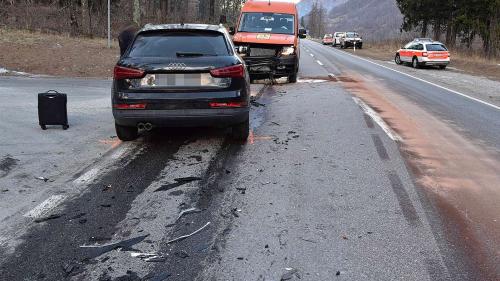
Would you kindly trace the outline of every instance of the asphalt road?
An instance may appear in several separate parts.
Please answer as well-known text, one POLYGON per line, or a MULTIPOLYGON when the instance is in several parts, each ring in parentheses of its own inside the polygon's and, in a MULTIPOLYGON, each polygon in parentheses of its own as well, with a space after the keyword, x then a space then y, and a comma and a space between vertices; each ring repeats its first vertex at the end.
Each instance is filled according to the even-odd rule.
POLYGON ((459 231, 450 233, 439 208, 418 183, 418 178, 401 149, 403 143, 394 141, 353 99, 355 93, 349 83, 360 76, 381 83, 436 118, 447 120, 465 136, 478 141, 477 145, 494 151, 499 148, 499 112, 488 106, 344 54, 312 42, 304 41, 299 83, 264 86, 252 110, 252 133, 246 145, 229 142, 225 130, 195 129, 172 129, 155 131, 132 143, 123 144, 115 139, 109 105, 109 81, 33 78, 0 78, 0 168, 0 280, 495 280, 495 268, 481 268, 459 241, 465 239, 459 231), (35 94, 42 89, 55 88, 69 93, 70 130, 38 130, 36 122, 35 94), (184 240, 170 241, 190 233, 184 240), (49 178, 46 182, 39 180, 38 176, 49 178))

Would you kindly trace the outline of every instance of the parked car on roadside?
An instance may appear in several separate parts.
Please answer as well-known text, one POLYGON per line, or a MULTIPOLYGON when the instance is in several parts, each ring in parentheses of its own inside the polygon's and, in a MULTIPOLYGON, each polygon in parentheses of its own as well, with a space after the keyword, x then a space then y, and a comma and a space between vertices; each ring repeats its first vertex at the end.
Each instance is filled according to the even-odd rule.
POLYGON ((409 43, 397 51, 395 57, 395 61, 397 64, 410 63, 414 68, 418 68, 422 66, 437 66, 441 69, 445 69, 450 62, 450 55, 449 51, 443 43, 427 38, 416 38, 415 40, 409 43))
POLYGON ((333 43, 333 47, 337 47, 341 42, 341 38, 345 36, 345 32, 335 32, 333 35, 334 38, 333 43))
POLYGON ((333 39, 333 35, 331 34, 325 34, 322 40, 322 44, 325 45, 332 45, 334 40, 333 39))
POLYGON ((241 141, 246 140, 249 134, 249 79, 245 65, 241 58, 236 54, 228 32, 224 27, 216 25, 188 24, 170 24, 166 25, 148 25, 138 32, 132 44, 115 66, 112 90, 112 106, 117 136, 124 141, 136 140, 140 131, 148 131, 156 127, 232 127, 232 138, 241 141))
POLYGON ((344 49, 351 47, 355 47, 361 49, 362 49, 363 45, 363 41, 361 36, 358 33, 354 32, 346 32, 344 36, 341 37, 340 44, 341 48, 344 49))

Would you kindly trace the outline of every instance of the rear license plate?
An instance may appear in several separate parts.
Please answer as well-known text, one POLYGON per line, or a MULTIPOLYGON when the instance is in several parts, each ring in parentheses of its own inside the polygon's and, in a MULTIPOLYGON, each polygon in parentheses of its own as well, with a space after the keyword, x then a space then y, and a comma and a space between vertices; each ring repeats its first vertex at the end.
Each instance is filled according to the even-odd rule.
POLYGON ((231 78, 216 78, 212 77, 209 73, 173 73, 171 74, 147 74, 144 78, 140 79, 133 79, 131 82, 133 88, 188 88, 211 87, 228 87, 231 81, 231 78))

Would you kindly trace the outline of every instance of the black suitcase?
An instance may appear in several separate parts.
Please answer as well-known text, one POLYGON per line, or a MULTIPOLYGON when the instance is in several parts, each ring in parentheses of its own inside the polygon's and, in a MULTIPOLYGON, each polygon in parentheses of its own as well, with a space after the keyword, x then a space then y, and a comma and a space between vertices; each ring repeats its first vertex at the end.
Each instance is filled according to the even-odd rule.
POLYGON ((38 109, 39 121, 40 127, 44 130, 46 130, 46 125, 62 125, 64 130, 69 129, 67 114, 67 95, 53 90, 46 91, 48 92, 38 94, 38 109))

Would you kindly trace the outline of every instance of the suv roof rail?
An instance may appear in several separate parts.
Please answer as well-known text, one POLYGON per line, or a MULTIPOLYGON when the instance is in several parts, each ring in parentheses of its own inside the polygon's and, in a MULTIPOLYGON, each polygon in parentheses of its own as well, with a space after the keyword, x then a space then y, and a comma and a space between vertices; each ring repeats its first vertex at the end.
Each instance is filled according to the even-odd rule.
POLYGON ((419 41, 427 41, 431 42, 434 41, 430 38, 416 38, 413 40, 418 42, 419 41))

